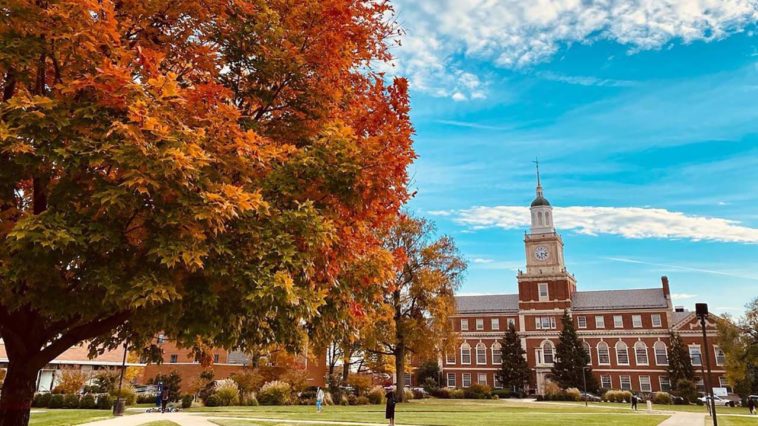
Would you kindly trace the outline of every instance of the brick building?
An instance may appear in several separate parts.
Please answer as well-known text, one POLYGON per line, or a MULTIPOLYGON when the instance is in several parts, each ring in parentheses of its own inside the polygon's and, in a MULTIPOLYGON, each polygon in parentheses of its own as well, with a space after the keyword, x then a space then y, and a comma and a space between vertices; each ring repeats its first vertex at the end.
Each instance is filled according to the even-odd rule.
MULTIPOLYGON (((646 392, 668 390, 671 385, 667 376, 669 334, 671 330, 677 331, 688 346, 693 365, 699 374, 701 368, 702 336, 699 323, 694 313, 672 305, 668 279, 663 276, 660 285, 654 288, 628 290, 578 291, 575 277, 568 271, 564 262, 562 239, 554 227, 551 205, 544 196, 538 174, 536 197, 531 204, 531 229, 525 234, 526 270, 517 273, 518 294, 456 296, 457 311, 452 320, 462 344, 455 353, 445 354, 442 361, 443 379, 449 387, 466 387, 473 383, 483 383, 497 388, 496 373, 501 361, 499 342, 511 322, 519 332, 532 374, 530 390, 542 395, 544 384, 552 366, 564 308, 572 317, 578 334, 590 355, 592 371, 602 387, 646 392)), ((712 373, 712 386, 726 386, 723 353, 714 344, 710 349, 712 373)), ((715 323, 708 323, 709 342, 715 342, 716 332, 715 323)))

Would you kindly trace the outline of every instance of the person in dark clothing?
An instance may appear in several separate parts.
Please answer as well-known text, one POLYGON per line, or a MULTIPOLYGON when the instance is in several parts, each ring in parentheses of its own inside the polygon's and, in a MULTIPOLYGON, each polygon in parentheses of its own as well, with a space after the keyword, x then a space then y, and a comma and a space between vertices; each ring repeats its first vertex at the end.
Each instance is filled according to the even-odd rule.
POLYGON ((385 416, 389 421, 389 426, 394 426, 395 418, 395 408, 396 402, 394 392, 390 391, 386 396, 386 411, 385 416))
POLYGON ((637 411, 638 397, 636 395, 632 395, 631 400, 631 409, 637 411))
POLYGON ((164 389, 161 396, 161 411, 163 414, 166 410, 169 399, 169 393, 168 389, 164 389))
POLYGON ((748 409, 750 414, 755 414, 756 407, 756 403, 754 399, 750 398, 749 397, 747 404, 748 409))

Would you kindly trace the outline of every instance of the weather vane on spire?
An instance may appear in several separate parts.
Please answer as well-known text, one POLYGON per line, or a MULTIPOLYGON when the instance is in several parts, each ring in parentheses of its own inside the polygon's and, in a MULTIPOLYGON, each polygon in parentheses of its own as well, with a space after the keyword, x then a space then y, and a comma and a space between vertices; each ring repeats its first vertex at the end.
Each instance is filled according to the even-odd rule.
POLYGON ((532 162, 536 164, 537 182, 538 180, 537 185, 540 186, 541 186, 539 168, 539 161, 537 157, 534 158, 536 159, 532 162))

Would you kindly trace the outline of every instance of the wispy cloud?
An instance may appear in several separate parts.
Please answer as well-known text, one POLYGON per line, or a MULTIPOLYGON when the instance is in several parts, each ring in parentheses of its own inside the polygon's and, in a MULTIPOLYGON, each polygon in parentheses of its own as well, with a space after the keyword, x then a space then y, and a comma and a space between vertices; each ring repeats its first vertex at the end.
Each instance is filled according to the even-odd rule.
POLYGON ((758 275, 741 274, 729 271, 710 269, 680 265, 663 263, 651 262, 628 258, 618 257, 604 257, 604 259, 618 262, 647 265, 683 271, 703 273, 718 275, 728 276, 758 281, 758 275))
POLYGON ((494 260, 493 259, 485 258, 473 258, 472 261, 473 263, 478 264, 485 264, 494 262, 494 260))
MULTIPOLYGON (((628 207, 602 207, 575 206, 554 208, 555 222, 561 224, 561 228, 571 230, 580 234, 591 235, 610 234, 632 239, 651 238, 676 239, 686 239, 696 241, 716 241, 742 243, 758 243, 758 229, 745 226, 738 221, 721 218, 692 215, 656 208, 628 207)), ((520 206, 495 206, 493 207, 477 207, 449 212, 458 223, 477 229, 497 227, 505 229, 524 228, 530 224, 529 208, 520 206)))
POLYGON ((436 120, 433 122, 437 123, 451 126, 477 129, 486 130, 511 130, 515 127, 509 126, 495 126, 489 125, 473 122, 460 121, 452 120, 436 120))
POLYGON ((631 87, 636 85, 639 83, 633 81, 592 77, 593 76, 576 76, 564 75, 552 72, 541 72, 537 76, 545 80, 555 81, 575 85, 586 86, 609 87, 631 87))
POLYGON ((699 295, 694 294, 682 293, 672 293, 670 297, 674 300, 681 300, 692 299, 698 296, 699 295))

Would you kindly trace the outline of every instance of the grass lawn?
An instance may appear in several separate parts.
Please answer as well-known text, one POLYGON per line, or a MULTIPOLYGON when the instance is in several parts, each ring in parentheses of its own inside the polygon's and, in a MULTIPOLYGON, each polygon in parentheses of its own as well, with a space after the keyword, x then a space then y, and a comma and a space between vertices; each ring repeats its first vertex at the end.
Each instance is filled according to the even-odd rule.
MULTIPOLYGON (((642 412, 635 413, 609 408, 590 408, 544 404, 522 404, 499 401, 443 400, 430 399, 398 405, 396 409, 396 422, 402 424, 419 424, 441 426, 476 425, 535 425, 558 424, 562 426, 579 425, 585 426, 600 425, 622 425, 639 426, 656 425, 668 417, 664 415, 647 415, 642 412)), ((313 406, 232 407, 191 409, 193 411, 203 411, 219 416, 250 418, 249 420, 215 418, 213 422, 225 426, 251 426, 265 423, 256 421, 255 418, 282 419, 285 426, 287 420, 309 420, 316 424, 320 421, 348 421, 378 423, 385 423, 384 406, 327 406, 321 414, 316 413, 313 406)))
MULTIPOLYGON (((718 419, 719 426, 754 426, 758 425, 758 416, 748 417, 726 416, 718 416, 718 419)), ((713 423, 709 416, 705 421, 705 425, 709 426, 713 423)))
POLYGON ((32 411, 42 411, 37 413, 32 412, 30 422, 30 426, 65 426, 76 425, 93 421, 107 419, 112 417, 111 411, 107 410, 73 409, 55 409, 39 408, 32 411))
MULTIPOLYGON (((663 405, 653 404, 653 410, 672 411, 677 411, 701 413, 707 413, 706 407, 695 405, 663 405)), ((716 409, 717 414, 748 414, 748 409, 745 407, 727 407, 717 406, 716 409)), ((595 406, 622 409, 629 409, 629 404, 617 403, 602 402, 598 403, 590 403, 591 406, 595 406)), ((584 402, 561 402, 561 404, 574 404, 580 406, 584 406, 584 402)), ((638 406, 639 410, 645 410, 647 405, 641 402, 638 406)), ((553 404, 553 402, 541 402, 541 404, 553 404)))

